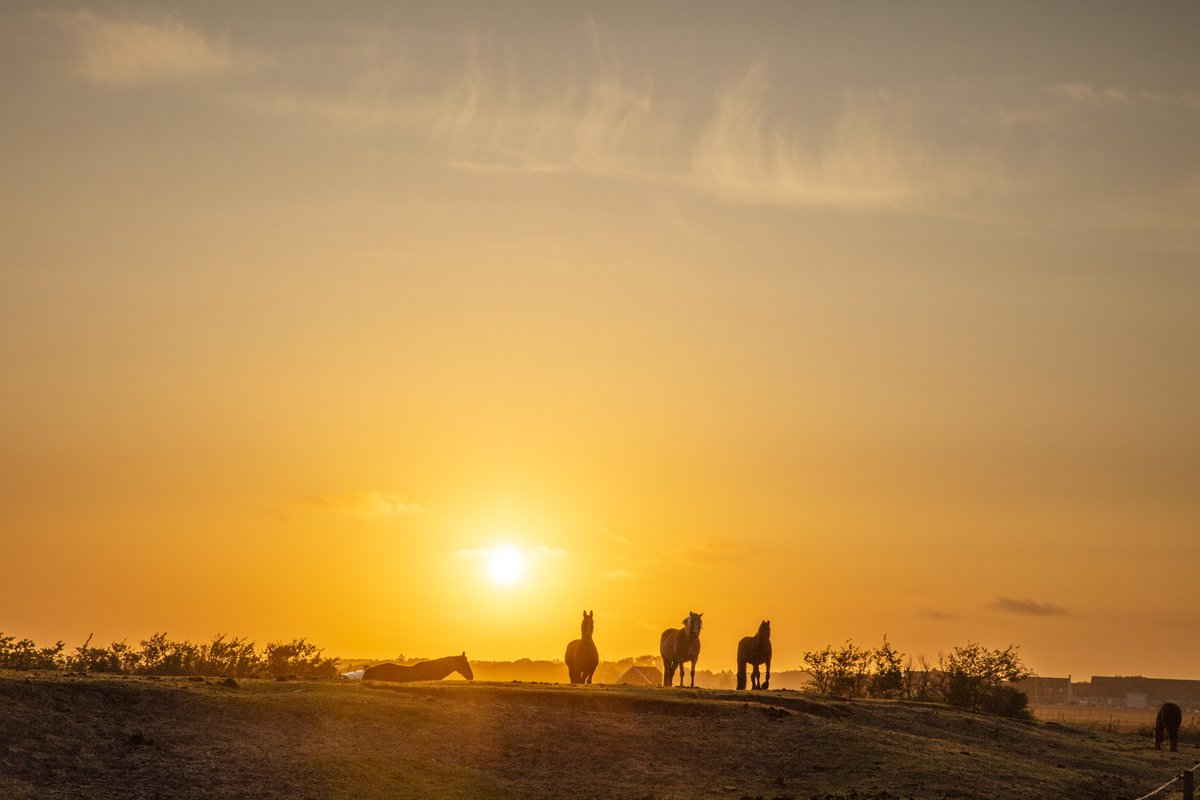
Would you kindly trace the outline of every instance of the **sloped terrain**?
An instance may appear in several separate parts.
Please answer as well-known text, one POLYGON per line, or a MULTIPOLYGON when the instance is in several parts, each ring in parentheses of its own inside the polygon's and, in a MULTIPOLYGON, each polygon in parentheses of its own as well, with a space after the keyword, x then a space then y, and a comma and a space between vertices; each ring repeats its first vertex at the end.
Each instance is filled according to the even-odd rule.
POLYGON ((1168 779, 1200 755, 1194 743, 1185 743, 1180 754, 1154 750, 1146 737, 1085 731, 1062 725, 1011 721, 939 706, 878 701, 840 701, 787 691, 762 693, 598 686, 582 687, 541 684, 452 683, 393 685, 339 681, 242 682, 235 688, 210 680, 33 676, 0 673, 0 796, 19 798, 303 798, 489 797, 738 798, 1134 798, 1168 779))

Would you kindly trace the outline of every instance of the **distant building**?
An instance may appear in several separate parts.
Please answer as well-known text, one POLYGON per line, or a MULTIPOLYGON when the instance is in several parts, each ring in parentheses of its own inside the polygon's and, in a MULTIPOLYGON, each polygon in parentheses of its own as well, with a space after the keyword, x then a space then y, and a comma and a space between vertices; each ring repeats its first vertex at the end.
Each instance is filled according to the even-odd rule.
POLYGON ((662 672, 655 667, 633 665, 617 679, 616 683, 620 684, 640 686, 657 686, 662 684, 663 677, 662 672))
POLYGON ((1077 683, 1072 685, 1072 692, 1076 702, 1082 705, 1147 709, 1154 709, 1168 701, 1175 702, 1190 711, 1200 710, 1200 680, 1161 679, 1138 676, 1092 676, 1090 683, 1077 683))
POLYGON ((1061 705, 1073 702, 1074 695, 1072 682, 1070 678, 1041 677, 1033 676, 1009 685, 1028 696, 1029 705, 1061 705))

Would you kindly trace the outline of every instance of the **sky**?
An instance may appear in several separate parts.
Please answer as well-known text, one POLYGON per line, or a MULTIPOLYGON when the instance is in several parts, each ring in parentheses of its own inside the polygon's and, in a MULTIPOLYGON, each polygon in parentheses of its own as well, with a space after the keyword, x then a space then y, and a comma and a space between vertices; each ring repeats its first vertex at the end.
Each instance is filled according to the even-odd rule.
POLYGON ((732 669, 737 640, 771 619, 776 670, 798 668, 805 652, 850 640, 931 658, 969 641, 1019 650, 1040 675, 1132 674, 1200 679, 1200 583, 1200 7, 1192 3, 351 3, 334 6, 220 2, 4 3, 0 26, 0 631, 42 643, 137 641, 157 631, 196 641, 226 632, 264 642, 303 636, 342 657, 560 658, 588 608, 603 659, 657 653, 660 632, 704 611, 700 669, 732 669))

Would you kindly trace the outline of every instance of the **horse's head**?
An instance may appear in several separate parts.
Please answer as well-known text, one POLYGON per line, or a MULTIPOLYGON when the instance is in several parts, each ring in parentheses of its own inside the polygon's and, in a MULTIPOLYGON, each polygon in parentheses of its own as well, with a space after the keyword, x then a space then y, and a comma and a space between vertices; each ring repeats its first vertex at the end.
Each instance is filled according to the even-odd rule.
POLYGON ((581 626, 581 633, 584 639, 590 638, 594 630, 594 612, 584 611, 581 626))
POLYGON ((689 616, 683 620, 684 627, 693 638, 699 637, 702 625, 702 612, 698 614, 694 612, 689 612, 689 616))
POLYGON ((465 651, 464 650, 456 662, 456 671, 460 673, 466 680, 471 681, 474 679, 473 671, 467 659, 465 651))
POLYGON ((760 625, 758 632, 758 637, 765 639, 770 639, 770 620, 763 620, 760 625))

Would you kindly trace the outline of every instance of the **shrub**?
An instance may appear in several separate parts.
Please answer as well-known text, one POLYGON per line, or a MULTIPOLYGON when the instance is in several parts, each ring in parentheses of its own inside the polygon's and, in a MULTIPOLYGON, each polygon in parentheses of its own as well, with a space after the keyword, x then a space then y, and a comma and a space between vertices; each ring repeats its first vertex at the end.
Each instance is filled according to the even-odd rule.
POLYGON ((813 676, 813 688, 820 693, 851 697, 899 698, 942 703, 1012 717, 1028 717, 1028 697, 1010 684, 1032 674, 1020 660, 1015 644, 1001 650, 990 650, 972 642, 954 649, 946 656, 939 656, 937 668, 933 668, 924 657, 920 657, 917 667, 891 644, 885 634, 882 645, 872 650, 861 648, 848 641, 837 650, 831 646, 804 653, 804 666, 813 676))
POLYGON ((881 646, 872 650, 858 647, 850 640, 837 649, 827 645, 823 650, 806 652, 804 656, 804 666, 813 676, 815 687, 819 693, 848 697, 898 697, 902 692, 904 680, 902 664, 903 655, 890 644, 885 635, 881 646))
POLYGON ((1016 645, 1010 645, 1002 650, 991 650, 969 641, 966 645, 954 648, 940 663, 944 678, 944 701, 951 705, 981 710, 1008 716, 1027 716, 1027 697, 1009 684, 1027 677, 1032 674, 1023 664, 1018 654, 1016 645))
POLYGON ((323 650, 301 638, 288 643, 269 643, 265 648, 263 660, 266 672, 273 677, 292 675, 299 677, 333 677, 337 675, 336 659, 322 657, 323 650))
POLYGON ((67 669, 83 672, 118 673, 124 671, 121 656, 128 648, 122 643, 114 643, 109 649, 89 646, 92 638, 90 634, 83 644, 77 646, 73 654, 67 656, 63 659, 64 665, 67 669))
POLYGON ((848 640, 839 650, 827 645, 823 650, 806 652, 803 658, 805 667, 813 676, 815 686, 820 693, 848 697, 860 697, 866 695, 869 684, 869 677, 871 661, 869 651, 858 647, 848 640))
POLYGON ((890 644, 885 633, 881 645, 871 652, 872 674, 870 680, 869 695, 876 697, 896 698, 902 695, 905 681, 903 663, 904 656, 890 644))
POLYGON ((6 636, 0 631, 0 668, 16 670, 52 670, 58 668, 64 644, 61 640, 52 647, 38 648, 31 639, 16 640, 14 636, 6 636))

